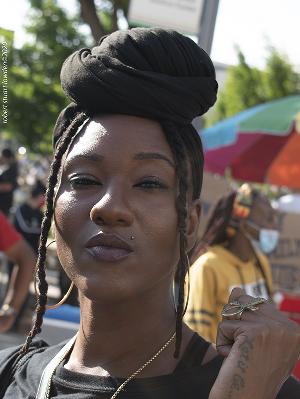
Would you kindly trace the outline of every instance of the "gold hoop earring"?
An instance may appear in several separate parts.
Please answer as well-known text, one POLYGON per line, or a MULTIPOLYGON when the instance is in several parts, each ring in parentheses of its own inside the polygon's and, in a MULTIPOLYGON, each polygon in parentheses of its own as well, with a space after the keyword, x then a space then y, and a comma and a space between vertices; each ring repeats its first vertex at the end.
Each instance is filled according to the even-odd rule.
MULTIPOLYGON (((70 286, 67 292, 64 296, 57 304, 51 305, 46 305, 46 309, 55 309, 59 307, 64 304, 64 303, 68 298, 74 286, 74 282, 72 281, 70 286)), ((36 283, 36 278, 34 278, 34 288, 36 297, 40 296, 39 295, 39 294, 36 283)))
MULTIPOLYGON (((74 286, 74 282, 72 281, 70 286, 68 290, 64 296, 57 304, 51 305, 46 305, 46 309, 55 309, 61 306, 68 298, 74 286)), ((37 298, 40 294, 38 291, 36 281, 36 273, 37 269, 35 267, 34 281, 33 279, 35 293, 36 297, 37 298)), ((46 247, 47 248, 53 243, 57 241, 55 240, 51 241, 46 247)))
POLYGON ((190 263, 189 258, 187 253, 186 252, 187 266, 188 266, 187 269, 188 286, 188 289, 186 303, 184 308, 183 315, 184 316, 187 310, 189 301, 190 293, 190 263))
POLYGON ((74 286, 74 282, 72 281, 70 286, 67 292, 64 296, 57 304, 53 305, 46 305, 46 309, 55 309, 59 307, 64 304, 64 303, 68 298, 74 286))
POLYGON ((173 285, 172 289, 173 297, 173 303, 175 311, 175 313, 177 313, 177 309, 176 300, 177 296, 176 289, 176 283, 174 279, 173 281, 173 285))
POLYGON ((49 246, 55 242, 57 241, 55 240, 52 241, 46 245, 46 248, 50 247, 49 246))

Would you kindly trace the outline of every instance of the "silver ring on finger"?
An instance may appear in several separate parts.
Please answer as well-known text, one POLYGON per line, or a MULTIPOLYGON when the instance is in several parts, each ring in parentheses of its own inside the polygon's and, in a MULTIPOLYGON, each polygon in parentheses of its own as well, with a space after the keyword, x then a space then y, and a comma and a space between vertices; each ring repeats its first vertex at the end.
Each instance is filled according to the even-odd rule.
POLYGON ((239 320, 241 320, 242 315, 244 311, 256 311, 260 308, 257 306, 264 303, 267 301, 265 298, 257 297, 256 297, 252 299, 252 300, 245 304, 243 304, 238 301, 234 301, 230 302, 224 306, 222 311, 221 314, 223 318, 239 320))

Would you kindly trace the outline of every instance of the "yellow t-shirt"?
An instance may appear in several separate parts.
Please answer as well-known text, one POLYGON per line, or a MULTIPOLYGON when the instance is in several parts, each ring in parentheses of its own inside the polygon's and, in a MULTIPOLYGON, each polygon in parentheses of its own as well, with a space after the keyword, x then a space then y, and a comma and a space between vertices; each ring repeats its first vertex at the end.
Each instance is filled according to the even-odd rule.
MULTIPOLYGON (((231 290, 235 287, 240 287, 245 289, 246 293, 252 296, 268 297, 268 293, 263 275, 253 259, 252 261, 244 262, 221 245, 215 245, 208 248, 207 252, 200 256, 195 263, 191 266, 190 277, 190 294, 188 307, 184 320, 191 328, 206 339, 212 342, 216 342, 217 327, 222 318, 221 313, 223 307, 228 301, 231 290)), ((266 277, 268 286, 272 292, 272 280, 270 264, 264 255, 258 254, 259 260, 266 277)))

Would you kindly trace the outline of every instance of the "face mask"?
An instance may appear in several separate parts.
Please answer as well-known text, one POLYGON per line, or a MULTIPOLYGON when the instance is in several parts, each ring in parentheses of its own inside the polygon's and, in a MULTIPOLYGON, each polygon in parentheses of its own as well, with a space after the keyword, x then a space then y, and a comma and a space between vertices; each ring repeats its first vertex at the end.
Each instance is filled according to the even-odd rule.
POLYGON ((259 230, 259 240, 256 240, 251 237, 248 237, 253 245, 254 249, 258 249, 267 254, 268 254, 274 251, 279 241, 280 234, 277 230, 261 228, 255 224, 251 222, 248 221, 248 223, 259 230))

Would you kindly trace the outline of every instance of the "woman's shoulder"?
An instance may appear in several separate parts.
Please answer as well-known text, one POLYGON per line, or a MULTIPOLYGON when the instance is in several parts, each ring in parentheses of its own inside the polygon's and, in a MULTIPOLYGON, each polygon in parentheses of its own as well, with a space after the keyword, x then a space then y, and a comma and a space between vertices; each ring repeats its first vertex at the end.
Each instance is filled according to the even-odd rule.
POLYGON ((22 345, 17 346, 4 349, 0 351, 0 379, 2 379, 5 374, 10 371, 17 366, 17 372, 18 369, 29 365, 34 368, 37 367, 38 370, 42 370, 45 364, 47 364, 52 357, 61 349, 65 342, 61 343, 57 345, 49 346, 45 341, 41 340, 34 340, 31 344, 26 354, 20 356, 22 345))
MULTIPOLYGON (((20 345, 16 346, 10 347, 0 350, 0 370, 10 361, 14 359, 17 359, 23 345, 20 345)), ((33 341, 29 348, 30 353, 38 349, 46 348, 49 346, 48 345, 45 341, 41 340, 37 340, 33 341)))
POLYGON ((10 348, 0 351, 0 398, 6 392, 8 398, 23 397, 21 392, 27 392, 29 397, 34 397, 37 390, 42 373, 48 363, 59 351, 65 344, 66 342, 53 346, 49 346, 44 340, 34 340, 30 346, 28 352, 20 357, 19 354, 22 347, 21 345, 16 347, 10 348))

